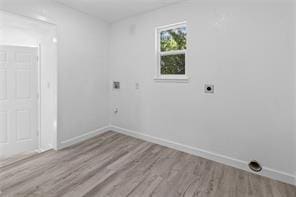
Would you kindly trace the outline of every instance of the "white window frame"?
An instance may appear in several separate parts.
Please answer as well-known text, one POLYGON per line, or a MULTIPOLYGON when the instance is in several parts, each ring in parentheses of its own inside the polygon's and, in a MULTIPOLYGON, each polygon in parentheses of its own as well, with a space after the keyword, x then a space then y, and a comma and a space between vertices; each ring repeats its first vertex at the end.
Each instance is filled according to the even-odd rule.
MULTIPOLYGON (((187 56, 187 46, 186 46, 186 50, 178 50, 161 52, 160 35, 161 32, 164 31, 178 28, 183 27, 185 26, 187 31, 187 22, 185 21, 186 22, 182 22, 163 26, 157 27, 155 32, 156 34, 156 45, 155 43, 156 49, 155 48, 156 53, 156 57, 157 63, 155 74, 156 72, 155 78, 154 76, 155 81, 164 81, 183 82, 187 82, 189 78, 188 75, 187 56), (166 75, 161 74, 161 57, 167 55, 176 55, 178 54, 185 54, 185 73, 184 75, 178 74, 179 75, 174 74, 170 75, 166 74, 166 75)), ((188 38, 186 35, 186 45, 188 44, 188 38)))

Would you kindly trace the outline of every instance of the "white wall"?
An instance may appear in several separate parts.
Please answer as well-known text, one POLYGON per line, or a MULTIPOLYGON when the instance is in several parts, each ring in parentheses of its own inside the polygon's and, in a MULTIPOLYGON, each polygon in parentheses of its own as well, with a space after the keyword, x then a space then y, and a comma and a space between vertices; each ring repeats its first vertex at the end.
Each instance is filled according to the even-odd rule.
POLYGON ((65 142, 59 145, 64 146, 76 141, 77 137, 85 135, 89 132, 108 125, 108 117, 107 110, 108 96, 106 66, 106 60, 108 49, 108 24, 95 18, 69 8, 50 0, 28 0, 24 1, 20 0, 2 0, 0 3, 0 9, 33 18, 50 22, 57 25, 58 43, 58 124, 59 142, 65 142))
POLYGON ((294 97, 293 46, 294 42, 293 27, 293 8, 292 4, 270 3, 210 3, 206 4, 195 1, 189 1, 184 3, 168 7, 121 21, 112 25, 110 53, 110 80, 117 80, 121 82, 121 91, 111 91, 111 109, 118 107, 120 112, 114 115, 110 109, 111 124, 121 128, 134 131, 140 136, 150 136, 171 141, 201 150, 207 156, 227 163, 247 169, 247 162, 253 159, 258 160, 264 167, 264 175, 290 182, 292 183, 295 163, 293 116, 294 97), (183 21, 188 21, 188 63, 190 79, 189 83, 160 83, 153 80, 156 65, 155 48, 155 27, 183 21), (202 92, 205 83, 215 84, 215 95, 207 95, 202 92), (140 90, 135 89, 135 82, 140 82, 140 90))

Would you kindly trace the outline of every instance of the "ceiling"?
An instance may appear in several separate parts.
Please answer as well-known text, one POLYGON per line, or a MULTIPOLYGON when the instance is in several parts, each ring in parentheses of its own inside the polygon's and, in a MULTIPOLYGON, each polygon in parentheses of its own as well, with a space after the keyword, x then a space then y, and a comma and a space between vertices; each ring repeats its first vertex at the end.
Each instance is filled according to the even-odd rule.
POLYGON ((81 11, 86 13, 100 18, 108 22, 114 22, 124 18, 142 13, 170 5, 185 0, 54 0, 65 5, 81 11))

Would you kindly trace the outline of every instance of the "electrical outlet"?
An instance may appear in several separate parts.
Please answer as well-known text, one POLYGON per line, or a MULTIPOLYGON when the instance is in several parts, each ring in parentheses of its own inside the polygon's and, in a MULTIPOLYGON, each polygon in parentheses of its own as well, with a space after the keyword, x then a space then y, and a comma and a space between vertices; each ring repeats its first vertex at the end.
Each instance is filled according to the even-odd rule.
POLYGON ((113 81, 113 89, 120 89, 120 82, 116 81, 113 81))
POLYGON ((205 84, 204 88, 204 92, 208 94, 213 94, 214 92, 214 85, 209 84, 205 84))

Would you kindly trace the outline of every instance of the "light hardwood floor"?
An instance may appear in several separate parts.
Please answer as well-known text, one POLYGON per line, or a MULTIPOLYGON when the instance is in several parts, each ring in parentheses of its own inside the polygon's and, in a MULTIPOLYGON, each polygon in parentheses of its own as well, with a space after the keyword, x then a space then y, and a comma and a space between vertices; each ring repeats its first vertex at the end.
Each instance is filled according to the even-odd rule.
POLYGON ((169 197, 183 196, 190 197, 296 197, 296 187, 269 179, 198 157, 158 145, 147 142, 110 131, 89 140, 57 152, 53 151, 13 159, 0 162, 0 184, 1 196, 22 197, 28 196, 41 197, 60 197, 64 196, 73 197, 87 196, 108 197, 144 197, 148 196, 169 197))

